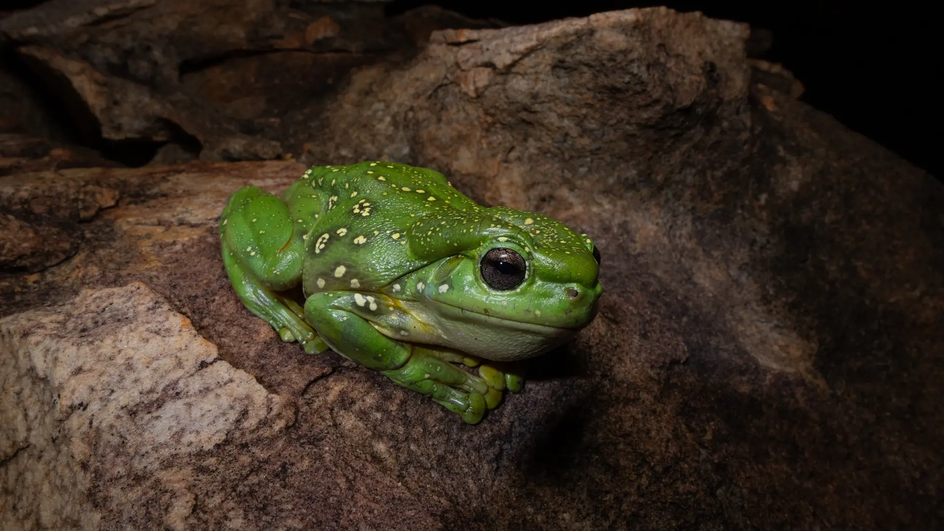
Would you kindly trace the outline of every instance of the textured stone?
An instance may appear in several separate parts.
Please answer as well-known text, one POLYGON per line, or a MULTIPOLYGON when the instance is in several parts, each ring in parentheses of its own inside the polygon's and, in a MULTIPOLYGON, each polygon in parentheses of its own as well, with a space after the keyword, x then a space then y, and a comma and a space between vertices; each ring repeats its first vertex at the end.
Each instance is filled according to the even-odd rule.
MULTIPOLYGON (((18 360, 25 340, 55 344, 61 327, 34 324, 72 307, 77 319, 95 323, 97 308, 67 302, 146 286, 168 305, 158 315, 186 315, 198 335, 217 346, 222 365, 251 375, 292 421, 263 422, 194 455, 164 447, 156 469, 115 483, 95 471, 127 467, 121 446, 101 454, 92 438, 84 475, 41 463, 28 472, 64 488, 32 506, 37 513, 73 515, 65 527, 80 527, 90 505, 101 529, 165 527, 207 528, 370 529, 936 529, 944 525, 938 508, 944 467, 944 384, 944 190, 934 179, 796 99, 790 75, 745 57, 745 26, 659 9, 618 12, 527 27, 433 33, 430 45, 414 57, 360 68, 312 114, 293 118, 306 126, 286 148, 306 163, 340 163, 379 157, 437 168, 474 199, 544 212, 591 234, 603 253, 601 314, 572 344, 532 362, 525 390, 511 397, 473 428, 426 400, 332 354, 308 357, 242 308, 228 284, 220 260, 215 222, 228 194, 245 183, 279 191, 300 175, 303 164, 278 162, 58 171, 0 178, 0 213, 32 227, 50 223, 75 235, 75 253, 60 263, 0 274, 0 312, 25 335, 12 336, 18 360)), ((43 427, 57 418, 47 401, 18 402, 4 393, 2 411, 23 411, 43 427)), ((12 457, 0 463, 6 497, 14 496, 20 458, 31 455, 11 442, 12 457)), ((40 370, 27 364, 10 386, 44 389, 40 370)), ((99 321, 113 332, 134 307, 99 321)), ((248 418, 268 419, 266 402, 255 402, 248 418)), ((185 408, 169 409, 168 422, 189 422, 185 408)), ((67 433, 50 446, 50 452, 66 452, 67 433)), ((70 336, 61 342, 64 353, 82 346, 70 336)), ((2 427, 31 425, 11 418, 2 427)), ((65 377, 62 386, 83 388, 65 377)))
MULTIPOLYGON (((391 54, 408 55, 426 41, 431 31, 445 27, 495 27, 495 23, 474 21, 448 11, 426 8, 403 14, 389 21, 384 16, 384 0, 372 1, 293 2, 224 0, 80 0, 53 0, 26 11, 16 12, 0 20, 0 35, 52 93, 82 137, 117 142, 129 141, 156 145, 169 142, 178 149, 162 149, 158 162, 181 162, 199 158, 203 160, 269 160, 283 156, 282 143, 305 129, 300 122, 321 110, 322 98, 356 66, 376 62, 391 54)), ((28 118, 0 114, 0 128, 13 128, 28 118)), ((0 71, 0 89, 6 83, 0 71)))
POLYGON ((2 465, 3 489, 0 527, 7 529, 99 529, 104 522, 126 510, 126 503, 149 498, 163 501, 161 523, 170 529, 187 529, 187 519, 196 504, 193 477, 205 459, 203 455, 224 445, 251 444, 281 431, 292 419, 281 398, 268 393, 248 374, 219 359, 216 347, 197 335, 187 318, 171 310, 167 304, 142 284, 136 282, 126 287, 86 291, 68 303, 51 308, 20 313, 0 320, 0 371, 4 376, 0 393, 0 461, 2 465))

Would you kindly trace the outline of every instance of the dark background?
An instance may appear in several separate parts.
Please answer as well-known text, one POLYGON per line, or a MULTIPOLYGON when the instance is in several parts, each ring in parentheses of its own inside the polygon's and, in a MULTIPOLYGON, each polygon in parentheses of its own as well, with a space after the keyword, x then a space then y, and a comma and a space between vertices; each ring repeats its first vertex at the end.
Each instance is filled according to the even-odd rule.
MULTIPOLYGON (((515 24, 537 23, 560 18, 584 16, 595 12, 662 5, 681 11, 700 11, 711 17, 745 22, 773 33, 773 44, 763 59, 784 64, 807 88, 802 99, 815 107, 832 115, 848 127, 869 137, 940 179, 944 177, 944 165, 937 152, 941 144, 942 94, 936 79, 941 78, 940 37, 932 28, 934 2, 912 2, 874 3, 839 0, 772 2, 749 1, 637 2, 622 0, 588 0, 558 3, 487 0, 396 0, 387 5, 388 15, 394 15, 424 4, 436 4, 475 18, 496 18, 515 24)), ((36 0, 0 0, 0 10, 26 8, 42 3, 36 0)))

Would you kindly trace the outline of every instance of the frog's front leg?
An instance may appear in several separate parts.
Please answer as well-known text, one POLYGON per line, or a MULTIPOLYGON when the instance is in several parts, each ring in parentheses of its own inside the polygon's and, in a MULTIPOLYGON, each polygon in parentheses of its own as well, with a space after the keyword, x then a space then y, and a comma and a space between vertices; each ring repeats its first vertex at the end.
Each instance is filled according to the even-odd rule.
MULTIPOLYGON (((501 398, 501 390, 506 387, 504 374, 492 376, 493 385, 482 377, 470 373, 455 365, 468 359, 452 351, 395 340, 381 333, 371 322, 397 320, 399 309, 397 302, 383 295, 346 292, 324 292, 311 295, 306 301, 305 312, 309 323, 313 323, 320 337, 333 349, 342 355, 367 367, 381 372, 396 383, 423 394, 430 395, 433 400, 461 416, 467 423, 474 424, 481 420, 486 410, 497 406, 501 398)), ((399 334, 409 338, 408 323, 404 322, 399 334)), ((410 321, 404 315, 399 314, 400 321, 410 321)))
POLYGON ((327 349, 327 345, 316 336, 312 328, 305 322, 303 309, 292 299, 279 293, 297 286, 300 282, 304 253, 303 235, 296 234, 296 227, 285 204, 275 196, 255 187, 245 187, 233 194, 222 214, 220 224, 223 262, 237 294, 250 311, 270 324, 284 341, 299 341, 308 353, 319 353, 327 349))

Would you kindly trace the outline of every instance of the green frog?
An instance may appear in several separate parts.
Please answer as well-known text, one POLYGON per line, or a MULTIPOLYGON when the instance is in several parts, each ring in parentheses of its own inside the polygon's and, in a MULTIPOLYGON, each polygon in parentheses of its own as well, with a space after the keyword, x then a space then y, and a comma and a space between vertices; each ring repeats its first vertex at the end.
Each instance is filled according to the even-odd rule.
POLYGON ((279 197, 253 186, 234 192, 220 218, 223 263, 237 294, 250 311, 270 324, 284 341, 298 341, 308 353, 320 353, 330 348, 347 358, 383 374, 396 383, 426 395, 473 425, 500 402, 504 391, 520 391, 524 380, 509 362, 537 356, 571 338, 594 318, 602 288, 598 280, 600 256, 591 239, 546 216, 503 207, 482 207, 452 187, 440 172, 389 162, 372 161, 352 165, 311 167, 279 197))

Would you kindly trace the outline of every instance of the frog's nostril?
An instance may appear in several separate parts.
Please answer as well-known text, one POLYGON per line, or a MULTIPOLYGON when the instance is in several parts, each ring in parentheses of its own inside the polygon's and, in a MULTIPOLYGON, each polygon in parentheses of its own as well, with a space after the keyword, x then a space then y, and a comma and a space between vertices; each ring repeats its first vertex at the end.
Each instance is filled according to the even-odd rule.
POLYGON ((577 289, 573 288, 568 288, 567 287, 566 292, 567 297, 571 299, 575 299, 579 297, 580 293, 577 289))

